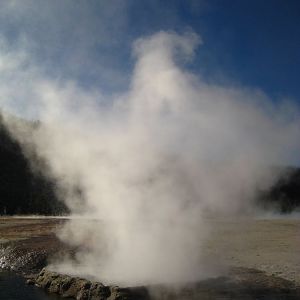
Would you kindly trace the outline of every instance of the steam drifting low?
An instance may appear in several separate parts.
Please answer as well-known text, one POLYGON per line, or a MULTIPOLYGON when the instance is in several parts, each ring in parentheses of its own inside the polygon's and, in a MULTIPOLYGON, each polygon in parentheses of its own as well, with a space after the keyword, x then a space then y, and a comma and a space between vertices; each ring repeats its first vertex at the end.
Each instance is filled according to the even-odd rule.
MULTIPOLYGON (((31 60, 27 53, 10 58, 15 62, 6 68, 17 79, 30 78, 23 90, 26 100, 16 100, 18 105, 22 105, 32 115, 36 115, 41 121, 41 126, 30 136, 12 120, 7 120, 12 133, 24 146, 25 151, 30 157, 30 147, 34 146, 35 151, 47 162, 47 174, 59 180, 58 193, 74 214, 80 214, 84 217, 70 220, 58 235, 66 242, 81 247, 77 255, 75 265, 67 260, 55 265, 59 271, 91 275, 102 281, 132 284, 158 282, 195 280, 205 275, 201 259, 201 242, 207 232, 207 217, 249 212, 253 211, 253 200, 258 190, 267 189, 277 175, 270 172, 269 166, 279 164, 290 164, 296 161, 300 143, 299 135, 300 129, 299 114, 296 108, 283 103, 276 105, 260 91, 209 84, 183 67, 192 60, 195 49, 202 41, 193 31, 182 35, 172 32, 159 32, 154 35, 137 40, 133 46, 133 54, 136 59, 130 86, 127 92, 107 99, 98 90, 88 91, 72 82, 61 82, 42 76, 38 67, 23 63, 31 60)), ((6 95, 13 95, 18 91, 11 82, 6 95)))

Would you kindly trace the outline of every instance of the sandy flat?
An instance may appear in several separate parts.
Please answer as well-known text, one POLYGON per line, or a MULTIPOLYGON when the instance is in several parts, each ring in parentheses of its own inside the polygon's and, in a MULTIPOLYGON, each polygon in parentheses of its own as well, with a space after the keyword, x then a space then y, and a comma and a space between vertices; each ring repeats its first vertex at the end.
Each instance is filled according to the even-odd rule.
MULTIPOLYGON (((229 267, 237 267, 252 268, 264 271, 269 275, 277 276, 294 282, 300 286, 300 219, 281 219, 246 219, 232 220, 228 219, 208 220, 208 234, 203 238, 201 251, 204 262, 213 262, 214 266, 225 269, 229 267)), ((0 244, 9 241, 24 240, 33 237, 47 236, 53 232, 66 221, 62 219, 34 218, 12 218, 2 217, 0 220, 0 244)))
POLYGON ((205 259, 219 263, 222 266, 242 267, 253 268, 264 271, 269 275, 278 276, 293 281, 300 286, 300 219, 287 219, 281 218, 279 219, 262 219, 258 220, 248 219, 242 219, 233 221, 227 220, 211 220, 209 228, 210 232, 205 241, 203 247, 205 259))

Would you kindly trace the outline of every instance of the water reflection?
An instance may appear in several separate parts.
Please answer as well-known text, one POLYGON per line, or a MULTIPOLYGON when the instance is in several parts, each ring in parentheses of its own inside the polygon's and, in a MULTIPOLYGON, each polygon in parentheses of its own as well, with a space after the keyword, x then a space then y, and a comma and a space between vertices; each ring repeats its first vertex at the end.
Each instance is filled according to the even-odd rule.
POLYGON ((25 281, 22 277, 18 276, 11 272, 0 272, 0 299, 7 300, 57 300, 62 299, 55 295, 48 295, 42 290, 34 286, 30 286, 26 285, 25 281))

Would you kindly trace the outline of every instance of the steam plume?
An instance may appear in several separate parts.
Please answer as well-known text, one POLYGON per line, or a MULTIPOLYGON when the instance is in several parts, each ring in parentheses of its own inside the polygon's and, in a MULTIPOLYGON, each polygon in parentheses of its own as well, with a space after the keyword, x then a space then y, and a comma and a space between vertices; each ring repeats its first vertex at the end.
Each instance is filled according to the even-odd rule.
POLYGON ((32 100, 27 100, 26 106, 35 105, 35 111, 42 124, 32 135, 28 135, 15 124, 9 121, 12 132, 25 146, 31 144, 48 165, 48 175, 58 178, 60 195, 73 213, 82 214, 82 218, 74 219, 68 223, 60 233, 60 237, 71 244, 82 247, 78 254, 76 266, 67 261, 56 266, 62 271, 90 275, 107 282, 117 282, 129 284, 189 280, 194 280, 204 275, 201 265, 201 242, 207 231, 207 216, 251 212, 256 191, 267 188, 275 177, 270 175, 268 166, 280 163, 294 163, 299 149, 299 115, 297 111, 286 109, 285 105, 276 106, 260 91, 209 84, 183 67, 184 63, 192 60, 195 49, 202 41, 194 32, 181 35, 171 32, 159 32, 134 42, 133 51, 136 60, 129 91, 106 100, 98 91, 87 91, 72 82, 59 82, 39 77, 39 71, 35 69, 28 70, 34 80, 31 84, 32 100))

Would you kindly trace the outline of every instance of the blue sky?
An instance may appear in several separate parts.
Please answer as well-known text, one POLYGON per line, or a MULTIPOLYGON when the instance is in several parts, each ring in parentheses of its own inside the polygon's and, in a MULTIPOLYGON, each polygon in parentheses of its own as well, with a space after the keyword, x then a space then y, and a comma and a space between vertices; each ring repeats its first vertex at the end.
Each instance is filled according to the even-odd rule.
POLYGON ((225 1, 211 0, 168 1, 164 0, 126 1, 117 0, 109 1, 61 1, 57 0, 47 1, 19 0, 21 1, 2 1, 0 5, 0 36, 9 46, 10 50, 26 48, 34 61, 50 76, 56 78, 71 79, 86 87, 100 87, 108 93, 119 90, 126 89, 134 62, 131 52, 132 42, 139 37, 152 34, 160 30, 173 30, 179 33, 192 30, 201 36, 203 43, 197 51, 195 58, 188 66, 194 72, 202 75, 205 81, 223 84, 239 85, 261 89, 274 99, 289 98, 299 102, 300 96, 300 2, 296 0, 268 0, 264 1, 232 0, 225 1))

